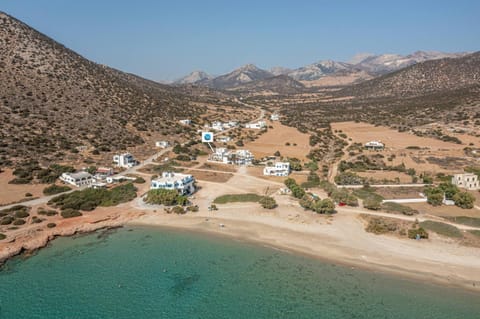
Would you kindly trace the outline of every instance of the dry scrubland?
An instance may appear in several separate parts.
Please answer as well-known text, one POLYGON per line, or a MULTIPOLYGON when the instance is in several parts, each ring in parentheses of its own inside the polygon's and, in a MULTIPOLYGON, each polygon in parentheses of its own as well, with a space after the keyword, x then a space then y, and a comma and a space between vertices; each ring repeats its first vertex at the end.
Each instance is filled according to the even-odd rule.
POLYGON ((261 158, 267 156, 272 156, 276 151, 280 152, 282 156, 289 157, 294 157, 302 160, 306 160, 306 156, 310 151, 309 138, 309 134, 301 133, 295 128, 283 125, 278 122, 269 122, 268 125, 270 125, 274 128, 269 128, 267 132, 254 141, 245 144, 245 148, 250 150, 254 154, 256 158, 261 158), (285 145, 290 142, 289 146, 285 145))

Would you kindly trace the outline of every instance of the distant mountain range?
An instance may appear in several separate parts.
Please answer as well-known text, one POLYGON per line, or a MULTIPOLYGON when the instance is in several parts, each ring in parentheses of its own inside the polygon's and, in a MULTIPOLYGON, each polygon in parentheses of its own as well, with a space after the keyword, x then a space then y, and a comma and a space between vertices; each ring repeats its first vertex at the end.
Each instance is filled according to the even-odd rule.
MULTIPOLYGON (((217 89, 233 89, 251 82, 263 80, 262 84, 266 84, 266 80, 281 75, 285 75, 296 81, 304 82, 310 82, 329 77, 334 78, 352 75, 352 82, 345 81, 345 84, 349 84, 363 80, 367 80, 382 75, 402 69, 421 62, 446 58, 458 58, 470 54, 465 52, 459 53, 451 53, 418 51, 409 55, 391 54, 385 54, 377 55, 365 53, 357 55, 349 62, 339 62, 331 60, 324 60, 302 67, 295 69, 291 69, 280 67, 275 67, 267 71, 259 68, 252 64, 245 65, 227 74, 215 77, 208 74, 202 71, 196 71, 174 82, 174 84, 190 84, 206 86, 217 89)), ((298 84, 294 82, 289 82, 297 88, 298 84)), ((276 79, 277 85, 278 87, 278 79, 276 79)))
MULTIPOLYGON (((460 90, 472 89, 476 90, 480 88, 480 52, 479 52, 455 58, 432 59, 411 65, 410 66, 358 84, 349 86, 336 93, 345 96, 353 96, 365 98, 391 97, 402 98, 431 95, 435 93, 444 93, 460 90)), ((417 56, 428 58, 428 55, 418 54, 417 56)))

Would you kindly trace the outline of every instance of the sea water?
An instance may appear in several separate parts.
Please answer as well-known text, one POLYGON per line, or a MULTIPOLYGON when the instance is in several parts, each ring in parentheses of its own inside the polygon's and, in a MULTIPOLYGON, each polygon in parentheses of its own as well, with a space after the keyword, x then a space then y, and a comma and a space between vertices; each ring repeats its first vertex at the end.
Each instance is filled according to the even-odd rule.
POLYGON ((47 248, 30 258, 18 257, 8 262, 0 272, 0 319, 43 318, 250 318, 363 318, 456 319, 480 318, 480 295, 461 290, 333 264, 270 248, 212 236, 152 228, 125 228, 109 233, 99 232, 85 236, 57 239, 47 248))

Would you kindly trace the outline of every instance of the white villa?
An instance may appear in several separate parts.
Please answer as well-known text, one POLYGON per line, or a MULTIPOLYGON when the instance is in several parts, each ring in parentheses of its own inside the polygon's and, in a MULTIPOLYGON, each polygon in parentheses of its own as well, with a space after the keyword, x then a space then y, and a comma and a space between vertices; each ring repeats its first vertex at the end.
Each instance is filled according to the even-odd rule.
POLYGON ((179 120, 179 123, 183 125, 191 125, 191 120, 189 119, 181 119, 183 120, 179 120))
POLYGON ((264 169, 263 174, 266 176, 288 176, 290 173, 290 163, 288 162, 275 162, 274 166, 266 166, 264 169))
POLYGON ((241 150, 231 151, 225 148, 216 148, 214 153, 210 154, 209 161, 218 162, 225 164, 246 165, 251 165, 254 159, 253 155, 250 151, 246 150, 241 150))
POLYGON ((226 143, 230 141, 231 141, 231 137, 227 136, 219 136, 221 137, 217 137, 214 139, 218 142, 226 143))
POLYGON ((113 175, 114 173, 113 169, 111 168, 103 167, 99 167, 96 171, 95 178, 97 179, 104 180, 113 175))
POLYGON ((70 173, 64 173, 60 176, 60 180, 61 180, 66 183, 70 184, 77 187, 85 186, 89 186, 95 183, 96 181, 94 177, 89 173, 88 172, 80 171, 82 172, 70 173))
POLYGON ((224 129, 224 123, 217 121, 216 121, 212 123, 211 128, 216 131, 223 131, 224 129))
POLYGON ((272 121, 278 121, 279 119, 279 114, 275 113, 271 115, 270 118, 272 121))
POLYGON ((479 190, 480 188, 480 183, 476 174, 470 173, 464 173, 462 174, 455 174, 452 179, 452 184, 453 184, 459 187, 464 188, 468 190, 479 190))
POLYGON ((226 164, 230 164, 231 162, 231 152, 225 148, 216 148, 214 153, 211 154, 209 158, 209 161, 220 162, 226 164))
POLYGON ((189 195, 195 193, 195 180, 193 176, 189 175, 171 172, 163 172, 162 177, 152 180, 150 189, 161 189, 176 190, 182 195, 189 195))
POLYGON ((252 164, 254 159, 254 155, 248 150, 236 150, 232 155, 232 160, 233 164, 238 165, 250 165, 252 164))
POLYGON ((365 143, 365 149, 376 150, 382 150, 386 147, 385 146, 382 142, 378 141, 372 141, 365 143))
POLYGON ((134 159, 133 155, 132 155, 129 153, 123 153, 125 154, 115 155, 113 157, 113 161, 117 166, 126 168, 130 168, 134 166, 138 165, 138 161, 134 159))
POLYGON ((266 127, 266 122, 264 121, 259 121, 255 123, 249 123, 245 124, 245 128, 250 129, 261 129, 266 127))
POLYGON ((155 144, 156 147, 162 148, 166 148, 170 146, 170 143, 169 142, 164 140, 165 141, 157 141, 155 144))

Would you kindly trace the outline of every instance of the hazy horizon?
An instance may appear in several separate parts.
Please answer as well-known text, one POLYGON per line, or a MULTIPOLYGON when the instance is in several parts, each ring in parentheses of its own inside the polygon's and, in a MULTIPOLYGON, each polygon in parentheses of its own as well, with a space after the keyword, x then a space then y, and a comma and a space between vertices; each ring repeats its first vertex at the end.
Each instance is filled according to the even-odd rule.
POLYGON ((201 70, 213 75, 223 74, 248 63, 267 69, 278 66, 289 68, 296 68, 322 60, 328 59, 347 62, 356 54, 366 52, 376 54, 390 53, 407 54, 419 51, 463 52, 479 50, 480 26, 477 15, 480 10, 480 3, 473 1, 458 1, 454 3, 447 1, 403 1, 401 5, 376 1, 343 4, 320 1, 305 1, 293 4, 286 1, 266 1, 259 3, 248 1, 229 3, 219 1, 168 3, 145 0, 141 5, 107 0, 99 3, 89 0, 78 3, 68 3, 58 0, 26 0, 3 3, 0 10, 19 19, 89 59, 104 64, 157 81, 172 81, 196 70, 201 70))

